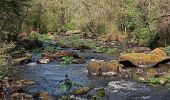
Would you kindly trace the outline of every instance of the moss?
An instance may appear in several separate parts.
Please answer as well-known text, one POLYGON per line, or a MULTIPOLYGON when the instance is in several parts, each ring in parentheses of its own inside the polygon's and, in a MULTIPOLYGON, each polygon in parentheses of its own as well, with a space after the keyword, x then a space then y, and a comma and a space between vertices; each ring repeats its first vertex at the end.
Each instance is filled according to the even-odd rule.
POLYGON ((105 94, 105 90, 106 89, 102 88, 100 89, 99 89, 97 93, 97 97, 103 97, 107 94, 105 94))
POLYGON ((18 64, 27 63, 32 57, 32 55, 30 54, 25 53, 25 56, 20 58, 13 59, 12 61, 14 64, 18 64))
POLYGON ((162 57, 167 57, 167 54, 165 50, 162 49, 164 48, 157 48, 152 51, 151 52, 152 54, 156 54, 162 57))
POLYGON ((120 61, 124 60, 128 60, 132 62, 138 63, 142 63, 140 62, 145 63, 153 63, 158 62, 162 60, 163 60, 162 56, 160 56, 156 54, 152 54, 138 53, 128 53, 130 54, 121 55, 119 58, 119 60, 122 60, 120 61))
POLYGON ((81 87, 83 88, 79 88, 73 91, 74 95, 82 95, 87 93, 90 89, 89 87, 81 87))

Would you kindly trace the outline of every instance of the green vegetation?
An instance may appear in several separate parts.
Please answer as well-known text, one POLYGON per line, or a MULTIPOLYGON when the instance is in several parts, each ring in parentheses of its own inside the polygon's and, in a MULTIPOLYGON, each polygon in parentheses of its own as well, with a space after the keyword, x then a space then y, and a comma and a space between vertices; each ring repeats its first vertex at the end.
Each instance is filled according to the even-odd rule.
POLYGON ((76 36, 62 37, 62 39, 56 41, 61 45, 61 46, 74 48, 77 47, 81 46, 83 43, 80 38, 80 36, 74 35, 76 36))
POLYGON ((96 51, 94 52, 105 53, 110 54, 114 54, 118 51, 117 50, 116 48, 110 48, 102 46, 98 47, 94 47, 92 48, 96 51))
POLYGON ((106 95, 105 90, 106 89, 102 88, 98 90, 97 89, 97 93, 93 95, 91 99, 94 100, 98 100, 105 96, 106 95))
POLYGON ((36 32, 35 33, 34 31, 30 33, 27 38, 29 40, 33 40, 31 41, 37 40, 42 42, 47 43, 53 39, 53 37, 51 37, 47 34, 40 34, 36 32))
POLYGON ((15 47, 16 46, 12 43, 1 43, 0 46, 0 79, 4 78, 4 77, 10 73, 8 70, 9 67, 11 66, 10 63, 9 59, 10 57, 9 53, 11 49, 15 47))
POLYGON ((170 54, 170 46, 166 46, 168 47, 165 47, 166 52, 169 54, 170 54))
MULTIPOLYGON (((141 0, 121 0, 113 1, 115 0, 99 1, 81 0, 77 1, 67 0, 68 1, 60 0, 52 0, 48 2, 45 0, 21 0, 19 3, 15 0, 11 1, 7 0, 0 0, 0 6, 1 10, 0 15, 2 15, 0 21, 0 37, 2 40, 6 40, 11 41, 11 40, 16 41, 18 33, 22 32, 26 32, 28 34, 34 31, 40 34, 45 34, 49 32, 59 32, 69 30, 75 30, 77 29, 90 34, 99 37, 102 35, 105 35, 109 33, 115 34, 117 36, 123 35, 127 37, 122 41, 125 43, 134 45, 151 46, 166 46, 170 43, 169 34, 170 33, 169 28, 169 13, 168 11, 170 2, 166 0, 165 1, 159 0, 155 1, 153 0, 149 1, 141 0)), ((43 37, 42 35, 38 38, 42 41, 48 41, 49 37, 45 35, 43 37)), ((28 37, 31 38, 36 38, 34 37, 28 37)))
POLYGON ((68 56, 66 57, 62 57, 62 62, 60 63, 65 64, 72 64, 73 60, 73 57, 68 56))
POLYGON ((151 84, 157 85, 162 84, 160 85, 166 84, 170 84, 170 78, 169 77, 161 78, 149 77, 151 78, 149 78, 145 81, 144 82, 151 84), (165 83, 161 83, 161 81, 163 82, 165 83))

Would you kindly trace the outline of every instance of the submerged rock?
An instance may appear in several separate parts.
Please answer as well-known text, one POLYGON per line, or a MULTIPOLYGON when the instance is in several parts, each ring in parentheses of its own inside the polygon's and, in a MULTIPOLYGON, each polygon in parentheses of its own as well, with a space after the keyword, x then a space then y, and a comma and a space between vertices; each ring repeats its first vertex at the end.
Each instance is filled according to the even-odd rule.
POLYGON ((155 67, 159 65, 160 64, 164 64, 168 62, 170 62, 170 58, 168 58, 166 52, 159 48, 158 48, 154 50, 149 53, 145 54, 147 53, 132 53, 121 55, 119 58, 119 62, 125 66, 126 67, 155 67))
POLYGON ((100 61, 92 61, 86 65, 86 67, 90 75, 117 75, 118 71, 119 73, 119 68, 121 65, 116 61, 106 61, 108 62, 100 61))

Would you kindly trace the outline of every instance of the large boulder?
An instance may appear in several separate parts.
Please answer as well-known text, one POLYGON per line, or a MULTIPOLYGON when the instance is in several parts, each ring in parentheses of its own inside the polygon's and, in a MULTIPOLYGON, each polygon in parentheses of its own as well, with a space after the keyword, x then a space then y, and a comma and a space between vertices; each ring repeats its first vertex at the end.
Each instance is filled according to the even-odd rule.
POLYGON ((165 51, 159 48, 158 48, 154 50, 149 53, 132 53, 121 55, 119 58, 119 63, 123 64, 126 67, 134 67, 132 66, 139 67, 155 67, 159 65, 159 64, 163 64, 168 62, 170 61, 170 57, 169 59, 165 51))
POLYGON ((96 61, 92 61, 86 65, 86 67, 90 75, 117 75, 119 71, 119 67, 122 66, 116 61, 105 61, 107 62, 97 60, 96 61))

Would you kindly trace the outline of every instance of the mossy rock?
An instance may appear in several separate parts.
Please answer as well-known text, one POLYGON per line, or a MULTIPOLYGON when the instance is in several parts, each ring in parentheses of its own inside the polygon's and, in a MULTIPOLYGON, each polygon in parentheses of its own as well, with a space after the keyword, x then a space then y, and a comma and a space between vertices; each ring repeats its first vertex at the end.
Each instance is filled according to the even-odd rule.
POLYGON ((49 93, 47 92, 41 92, 43 93, 39 93, 39 98, 40 96, 41 100, 49 100, 49 93))
POLYGON ((13 64, 26 64, 30 62, 32 57, 32 55, 28 53, 22 53, 22 56, 20 57, 12 58, 12 60, 13 64))
POLYGON ((15 83, 16 85, 23 86, 33 85, 34 83, 35 82, 31 80, 27 80, 23 79, 25 80, 17 80, 15 83))
POLYGON ((97 61, 92 61, 87 64, 86 67, 89 73, 89 74, 94 75, 117 75, 118 72, 118 68, 121 66, 118 62, 113 60, 114 61, 103 61, 95 60, 97 61))
POLYGON ((90 90, 90 88, 88 87, 83 87, 79 88, 73 91, 73 94, 76 95, 83 95, 89 92, 90 90))
POLYGON ((149 53, 154 54, 156 54, 162 57, 167 57, 167 55, 166 51, 162 48, 157 48, 153 50, 149 53))
POLYGON ((134 65, 138 67, 153 67, 153 66, 155 67, 159 65, 160 64, 164 64, 170 62, 170 58, 168 58, 166 52, 163 50, 159 48, 158 48, 154 50, 149 53, 132 53, 121 55, 119 58, 119 62, 125 66, 125 67, 127 66, 131 67, 129 66, 134 66, 134 65))
POLYGON ((24 93, 14 93, 11 95, 11 99, 9 100, 33 100, 32 95, 31 95, 24 93))

